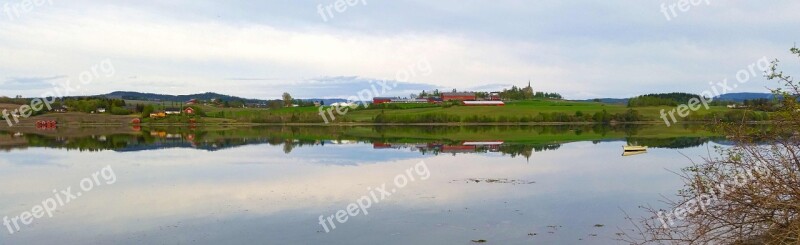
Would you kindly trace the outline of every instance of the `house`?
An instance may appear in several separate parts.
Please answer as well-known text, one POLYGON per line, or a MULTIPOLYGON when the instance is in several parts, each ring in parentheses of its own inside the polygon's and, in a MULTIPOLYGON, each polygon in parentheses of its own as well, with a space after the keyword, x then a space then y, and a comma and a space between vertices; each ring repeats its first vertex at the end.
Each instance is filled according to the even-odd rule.
POLYGON ((180 115, 181 113, 181 109, 177 108, 166 108, 165 111, 166 114, 169 115, 180 115))
POLYGON ((442 93, 441 96, 443 101, 473 101, 477 99, 477 97, 476 93, 472 92, 455 92, 453 93, 442 93))
POLYGON ((499 101, 503 100, 501 98, 500 92, 491 92, 490 95, 490 100, 493 101, 499 101))
POLYGON ((167 116, 166 112, 162 111, 158 112, 154 112, 150 114, 150 118, 163 118, 167 116))
POLYGON ((99 113, 105 113, 106 112, 106 108, 98 108, 97 111, 99 113))
POLYGON ((53 108, 53 111, 57 113, 65 113, 67 112, 67 108, 63 106, 58 106, 53 108))
POLYGON ((193 115, 195 113, 195 109, 191 107, 187 107, 184 109, 184 113, 189 115, 193 115))
POLYGON ((185 103, 188 105, 193 105, 198 103, 198 100, 196 99, 192 99, 188 101, 185 103))

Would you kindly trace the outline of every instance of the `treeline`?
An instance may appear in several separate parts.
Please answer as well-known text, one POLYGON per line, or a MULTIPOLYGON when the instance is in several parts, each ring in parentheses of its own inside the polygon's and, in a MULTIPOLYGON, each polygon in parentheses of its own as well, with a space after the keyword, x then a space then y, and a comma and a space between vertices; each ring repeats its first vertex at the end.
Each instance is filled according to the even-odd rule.
POLYGON ((687 104, 690 100, 695 98, 700 99, 700 95, 691 94, 687 93, 666 93, 662 94, 652 94, 642 95, 637 97, 631 98, 628 102, 628 107, 635 107, 658 106, 677 106, 683 104, 687 104))
POLYGON ((69 111, 83 112, 86 113, 97 112, 101 108, 106 109, 107 112, 116 115, 127 115, 132 113, 132 111, 126 108, 126 102, 122 99, 115 99, 92 97, 68 97, 70 98, 65 98, 60 101, 53 104, 54 108, 63 105, 67 107, 69 111))
POLYGON ((16 105, 30 104, 30 99, 21 98, 23 97, 21 96, 16 96, 15 98, 11 98, 3 96, 1 97, 0 98, 0 103, 9 104, 18 104, 16 105))
POLYGON ((513 87, 509 89, 504 89, 500 94, 501 99, 506 100, 519 100, 542 99, 563 99, 563 96, 557 93, 539 92, 535 92, 530 88, 520 88, 515 86, 511 86, 513 87))
POLYGON ((761 98, 758 99, 746 100, 743 101, 743 105, 747 108, 759 111, 763 111, 774 112, 778 110, 779 108, 778 104, 774 101, 769 99, 761 98))
POLYGON ((767 121, 771 120, 772 116, 768 112, 762 111, 738 110, 731 110, 723 113, 721 112, 713 112, 705 114, 700 115, 696 114, 691 114, 685 119, 688 121, 692 121, 699 122, 697 121, 720 122, 748 122, 767 121))
POLYGON ((636 122, 646 120, 637 110, 629 110, 623 113, 609 113, 605 110, 602 111, 593 113, 585 113, 578 111, 572 114, 562 112, 540 113, 535 116, 528 115, 524 116, 502 116, 494 117, 483 115, 476 115, 464 117, 442 113, 429 113, 414 115, 388 115, 383 112, 374 117, 373 122, 376 123, 536 123, 559 122, 596 123, 625 122, 636 122))

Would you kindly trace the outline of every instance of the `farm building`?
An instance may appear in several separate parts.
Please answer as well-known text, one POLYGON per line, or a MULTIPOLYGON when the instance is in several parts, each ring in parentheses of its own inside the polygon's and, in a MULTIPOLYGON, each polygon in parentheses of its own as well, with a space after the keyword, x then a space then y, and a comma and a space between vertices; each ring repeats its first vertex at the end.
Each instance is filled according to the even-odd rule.
POLYGON ((498 101, 502 100, 501 97, 500 92, 494 92, 490 93, 490 100, 494 101, 498 101))
POLYGON ((373 104, 377 105, 380 104, 392 103, 395 104, 417 104, 432 103, 434 102, 430 99, 419 98, 417 99, 407 99, 397 98, 379 97, 375 97, 377 98, 373 98, 373 104))
POLYGON ((373 104, 377 104, 376 105, 380 104, 389 103, 399 98, 381 97, 374 97, 373 100, 373 104))
POLYGON ((505 106, 505 103, 501 101, 462 101, 463 105, 468 106, 505 106))
POLYGON ((458 92, 456 93, 442 93, 441 96, 443 101, 472 101, 477 99, 477 97, 476 93, 468 92, 458 92))
POLYGON ((165 111, 166 114, 169 115, 177 115, 181 114, 181 109, 177 108, 166 108, 165 111))

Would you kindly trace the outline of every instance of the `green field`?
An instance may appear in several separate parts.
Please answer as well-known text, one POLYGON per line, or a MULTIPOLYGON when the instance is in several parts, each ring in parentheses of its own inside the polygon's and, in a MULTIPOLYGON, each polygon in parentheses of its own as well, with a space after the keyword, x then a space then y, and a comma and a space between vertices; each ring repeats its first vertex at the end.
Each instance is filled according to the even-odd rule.
MULTIPOLYGON (((630 109, 634 109, 646 118, 647 121, 660 121, 660 111, 663 109, 668 111, 675 108, 666 106, 658 107, 646 107, 628 108, 627 106, 618 104, 607 104, 592 102, 576 102, 552 100, 534 100, 530 101, 510 102, 505 106, 497 107, 478 107, 456 106, 445 108, 441 107, 427 108, 415 108, 399 110, 358 110, 347 114, 347 119, 359 122, 365 122, 370 121, 381 112, 391 115, 416 115, 428 113, 442 113, 457 116, 464 118, 477 115, 484 116, 484 115, 497 118, 502 117, 522 117, 527 116, 534 117, 542 113, 559 113, 574 114, 579 111, 586 114, 591 114, 605 110, 609 113, 613 114, 618 113, 623 113, 630 109)), ((714 112, 724 113, 730 110, 725 107, 712 107, 708 110, 702 109, 692 114, 703 115, 714 112)))
MULTIPOLYGON (((504 106, 479 106, 473 107, 456 105, 440 106, 428 104, 398 104, 378 106, 367 108, 348 109, 346 113, 340 114, 333 111, 333 119, 329 113, 325 113, 329 122, 338 123, 374 123, 379 115, 388 119, 378 122, 383 123, 512 123, 518 122, 527 123, 546 122, 550 123, 567 122, 599 122, 593 116, 604 111, 616 119, 602 120, 602 122, 616 121, 629 122, 647 122, 651 123, 662 122, 660 110, 670 111, 676 108, 667 106, 641 107, 630 108, 620 104, 607 104, 596 102, 578 102, 558 100, 530 100, 526 101, 509 102, 504 106), (636 120, 616 120, 632 110, 636 112, 636 120)), ((296 107, 276 109, 258 108, 224 108, 200 105, 194 105, 202 111, 206 118, 225 119, 241 123, 325 123, 318 107, 296 107)), ((719 106, 690 113, 690 117, 683 119, 679 118, 679 122, 694 121, 709 121, 705 116, 714 113, 721 116, 732 111, 726 107, 719 106)), ((329 107, 323 107, 325 111, 333 109, 329 107)), ((169 101, 161 104, 170 105, 169 101)))

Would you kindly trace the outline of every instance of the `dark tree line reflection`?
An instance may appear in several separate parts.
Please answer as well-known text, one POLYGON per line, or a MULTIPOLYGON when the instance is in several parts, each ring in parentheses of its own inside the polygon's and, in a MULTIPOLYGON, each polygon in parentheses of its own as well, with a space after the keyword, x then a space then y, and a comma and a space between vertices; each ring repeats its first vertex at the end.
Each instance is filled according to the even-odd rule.
POLYGON ((222 150, 247 145, 260 145, 280 146, 287 155, 299 147, 319 147, 328 144, 372 144, 373 149, 410 149, 425 155, 456 154, 474 154, 497 153, 514 157, 530 157, 533 153, 559 149, 563 143, 586 141, 597 143, 619 141, 634 145, 641 145, 657 148, 677 149, 700 146, 712 141, 725 144, 725 137, 711 136, 692 136, 692 134, 711 135, 712 130, 699 125, 683 125, 680 132, 662 135, 648 132, 661 130, 653 126, 631 125, 578 125, 534 126, 505 125, 501 126, 404 126, 298 127, 278 126, 222 129, 172 128, 139 129, 131 132, 104 134, 102 129, 94 130, 80 134, 62 134, 58 132, 41 133, 36 131, 26 132, 0 131, 0 149, 7 151, 36 147, 83 151, 102 151, 109 150, 124 152, 179 148, 188 148, 210 151, 222 150))

